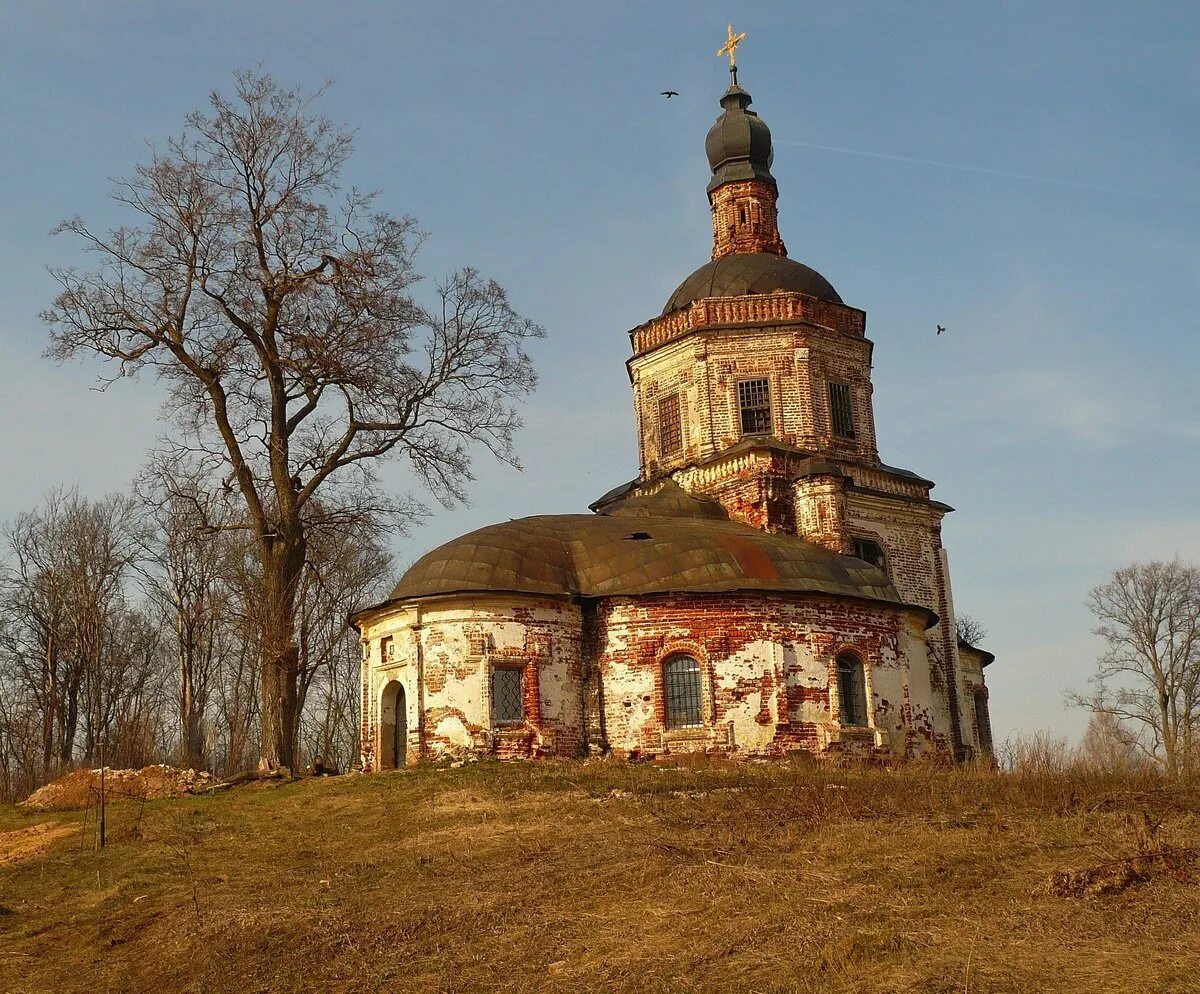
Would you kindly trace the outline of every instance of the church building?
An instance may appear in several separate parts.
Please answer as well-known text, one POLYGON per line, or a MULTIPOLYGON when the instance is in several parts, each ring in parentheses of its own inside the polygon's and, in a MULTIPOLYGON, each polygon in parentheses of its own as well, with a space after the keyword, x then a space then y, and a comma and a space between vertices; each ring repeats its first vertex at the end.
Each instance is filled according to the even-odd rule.
POLYGON ((731 82, 706 141, 713 234, 712 256, 670 295, 661 313, 630 331, 630 376, 640 464, 638 477, 602 495, 585 514, 538 515, 480 528, 427 553, 404 574, 387 600, 352 615, 362 639, 362 759, 366 771, 464 755, 649 758, 694 751, 737 757, 770 757, 795 752, 890 759, 928 755, 964 760, 992 751, 984 671, 992 655, 958 640, 941 522, 950 507, 930 497, 932 481, 882 462, 877 450, 871 384, 872 352, 864 312, 845 303, 825 276, 789 258, 779 229, 771 134, 731 69, 731 82))

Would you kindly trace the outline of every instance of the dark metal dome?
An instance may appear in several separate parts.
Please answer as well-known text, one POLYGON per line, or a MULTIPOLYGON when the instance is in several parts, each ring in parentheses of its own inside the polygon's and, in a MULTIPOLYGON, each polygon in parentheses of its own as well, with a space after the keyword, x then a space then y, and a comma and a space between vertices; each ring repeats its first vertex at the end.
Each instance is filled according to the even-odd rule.
POLYGON ((769 169, 774 158, 770 130, 756 113, 747 109, 751 101, 750 94, 734 83, 723 95, 720 102, 725 111, 712 126, 706 138, 705 149, 713 176, 708 186, 709 192, 725 182, 755 179, 763 179, 775 183, 769 169))
POLYGON ((842 299, 832 285, 819 273, 809 267, 782 256, 764 253, 734 253, 709 262, 688 276, 672 294, 663 310, 663 315, 702 298, 764 294, 775 292, 799 292, 841 305, 842 299))
POLYGON ((392 592, 389 602, 447 594, 502 592, 592 597, 680 592, 725 592, 744 591, 817 593, 907 607, 881 569, 793 536, 772 534, 729 520, 714 501, 690 497, 671 482, 653 496, 632 498, 603 514, 533 516, 488 526, 455 539, 422 557, 408 570, 392 592))

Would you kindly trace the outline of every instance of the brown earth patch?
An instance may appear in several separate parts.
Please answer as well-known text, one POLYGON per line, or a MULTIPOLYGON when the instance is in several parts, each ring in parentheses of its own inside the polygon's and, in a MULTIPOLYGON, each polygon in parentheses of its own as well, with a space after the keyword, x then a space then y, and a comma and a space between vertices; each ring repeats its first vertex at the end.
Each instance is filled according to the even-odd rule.
POLYGON ((74 831, 72 826, 49 822, 0 834, 0 866, 10 865, 32 857, 48 849, 55 840, 74 831))

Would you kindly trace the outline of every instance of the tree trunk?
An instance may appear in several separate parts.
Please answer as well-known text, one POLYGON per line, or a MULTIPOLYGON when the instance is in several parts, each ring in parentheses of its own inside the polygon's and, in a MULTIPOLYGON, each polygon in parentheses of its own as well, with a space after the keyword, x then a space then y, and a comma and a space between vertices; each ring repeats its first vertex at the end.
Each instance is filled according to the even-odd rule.
POLYGON ((68 766, 73 760, 75 740, 77 732, 78 715, 79 679, 76 675, 68 689, 64 719, 60 732, 59 760, 62 767, 68 766))
POLYGON ((1172 780, 1178 776, 1177 740, 1177 728, 1172 719, 1169 696, 1160 681, 1160 687, 1158 693, 1159 718, 1164 752, 1165 768, 1167 774, 1172 780))
POLYGON ((43 671, 43 778, 50 780, 54 750, 55 718, 58 706, 57 663, 57 649, 53 632, 47 634, 43 671))
POLYGON ((179 658, 179 695, 178 699, 181 735, 181 749, 182 757, 187 766, 194 769, 202 769, 205 765, 202 719, 202 709, 196 695, 195 678, 197 644, 196 625, 188 623, 184 618, 182 608, 177 607, 177 627, 179 658))
POLYGON ((269 768, 295 768, 298 713, 299 650, 295 642, 296 598, 307 552, 303 537, 288 541, 282 538, 268 539, 262 550, 262 624, 260 705, 261 709, 261 762, 269 768))

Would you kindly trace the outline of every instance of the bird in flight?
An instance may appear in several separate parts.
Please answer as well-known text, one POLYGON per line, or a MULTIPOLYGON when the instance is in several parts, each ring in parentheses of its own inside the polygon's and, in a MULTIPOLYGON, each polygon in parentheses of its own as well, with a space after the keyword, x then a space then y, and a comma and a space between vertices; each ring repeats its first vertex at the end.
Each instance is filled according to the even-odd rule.
POLYGON ((677 91, 671 90, 662 91, 661 95, 662 95, 668 99, 672 98, 671 97, 679 95, 677 91))
POLYGON ((946 331, 946 327, 939 325, 936 326, 936 334, 939 336, 946 331))

